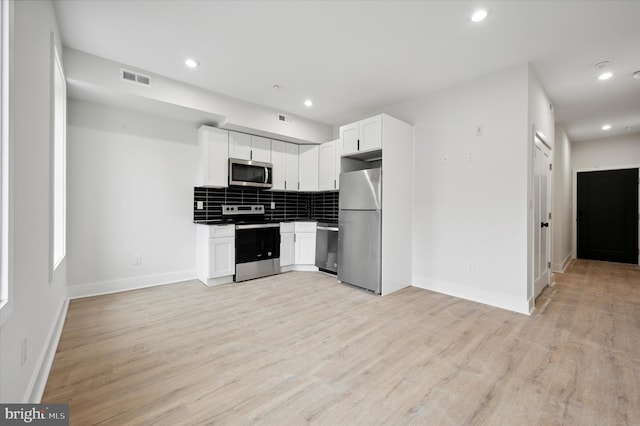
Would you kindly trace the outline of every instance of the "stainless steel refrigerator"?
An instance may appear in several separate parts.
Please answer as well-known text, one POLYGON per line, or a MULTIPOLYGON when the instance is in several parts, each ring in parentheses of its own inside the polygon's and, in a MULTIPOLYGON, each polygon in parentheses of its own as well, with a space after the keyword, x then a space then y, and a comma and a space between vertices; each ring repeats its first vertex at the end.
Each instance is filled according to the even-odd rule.
POLYGON ((371 290, 378 294, 381 294, 381 239, 382 203, 381 168, 342 173, 340 177, 338 255, 338 278, 341 282, 371 290))

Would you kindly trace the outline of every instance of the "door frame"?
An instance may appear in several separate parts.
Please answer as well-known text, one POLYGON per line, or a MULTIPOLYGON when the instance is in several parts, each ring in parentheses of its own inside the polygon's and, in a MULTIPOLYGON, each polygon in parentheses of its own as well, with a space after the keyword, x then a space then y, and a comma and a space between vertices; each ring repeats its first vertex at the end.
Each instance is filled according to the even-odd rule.
MULTIPOLYGON (((576 169, 572 170, 572 189, 573 193, 572 200, 572 259, 577 259, 577 175, 582 172, 605 171, 611 171, 627 169, 639 169, 640 173, 640 164, 634 164, 636 165, 616 166, 596 167, 576 169)), ((640 182, 638 185, 639 204, 638 208, 640 212, 640 182)), ((638 237, 638 241, 640 245, 640 227, 639 225, 638 237)), ((637 264, 640 264, 640 253, 638 256, 637 264)))
MULTIPOLYGON (((531 170, 530 175, 532 196, 530 200, 530 209, 531 213, 530 228, 531 232, 530 247, 531 253, 529 261, 530 267, 530 276, 528 293, 530 308, 535 309, 535 299, 537 296, 535 293, 535 263, 537 259, 537 254, 535 250, 535 233, 540 229, 540 224, 535 221, 536 194, 534 192, 535 185, 534 181, 535 177, 535 154, 537 141, 540 141, 543 148, 548 151, 549 157, 549 164, 553 165, 554 155, 553 149, 549 144, 545 135, 535 129, 535 124, 533 127, 533 135, 530 152, 531 159, 530 163, 531 170)), ((547 172, 550 174, 547 186, 547 211, 552 214, 552 219, 547 219, 550 224, 546 243, 547 247, 547 261, 550 262, 553 257, 552 251, 553 247, 552 238, 553 240, 553 203, 554 177, 553 170, 547 172)), ((547 286, 552 286, 552 269, 549 265, 548 270, 548 279, 547 286)))

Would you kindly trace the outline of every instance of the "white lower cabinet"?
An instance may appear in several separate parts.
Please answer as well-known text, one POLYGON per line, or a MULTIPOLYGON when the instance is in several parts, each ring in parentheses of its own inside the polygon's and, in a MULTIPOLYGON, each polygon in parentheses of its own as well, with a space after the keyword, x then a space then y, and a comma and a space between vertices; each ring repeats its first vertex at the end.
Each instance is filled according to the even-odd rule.
POLYGON ((295 261, 295 236, 294 232, 283 232, 281 227, 280 259, 280 265, 281 267, 294 265, 295 261))
POLYGON ((196 225, 196 235, 197 245, 196 249, 197 261, 197 277, 205 285, 210 286, 232 282, 235 271, 235 229, 234 225, 196 225))
POLYGON ((316 235, 316 222, 295 222, 295 263, 299 265, 315 265, 316 235))
POLYGON ((287 222, 281 224, 280 264, 283 272, 292 270, 305 271, 315 271, 319 270, 315 266, 316 222, 287 222))

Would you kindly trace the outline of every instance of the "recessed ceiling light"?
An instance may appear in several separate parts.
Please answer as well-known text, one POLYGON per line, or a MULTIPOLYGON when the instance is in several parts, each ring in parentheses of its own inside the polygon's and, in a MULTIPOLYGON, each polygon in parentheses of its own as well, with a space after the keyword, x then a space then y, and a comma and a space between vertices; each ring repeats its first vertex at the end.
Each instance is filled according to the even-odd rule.
POLYGON ((280 85, 276 84, 274 84, 273 83, 272 88, 277 91, 279 88, 280 90, 280 85))
POLYGON ((598 69, 603 69, 610 65, 611 63, 611 61, 607 60, 602 60, 604 61, 600 61, 594 64, 593 66, 598 69))
POLYGON ((312 100, 308 99, 304 101, 304 105, 307 107, 311 107, 313 104, 312 100))
POLYGON ((604 81, 609 79, 612 78, 613 74, 613 73, 609 71, 605 71, 598 76, 598 80, 604 81))
POLYGON ((471 21, 475 23, 476 23, 483 21, 488 15, 488 11, 484 9, 480 9, 480 10, 475 11, 471 17, 471 21))
POLYGON ((611 129, 611 125, 607 124, 606 124, 602 126, 601 129, 607 131, 605 130, 609 130, 611 129))
POLYGON ((189 58, 185 60, 185 65, 188 67, 193 69, 198 67, 199 66, 199 62, 197 60, 190 58, 189 58))

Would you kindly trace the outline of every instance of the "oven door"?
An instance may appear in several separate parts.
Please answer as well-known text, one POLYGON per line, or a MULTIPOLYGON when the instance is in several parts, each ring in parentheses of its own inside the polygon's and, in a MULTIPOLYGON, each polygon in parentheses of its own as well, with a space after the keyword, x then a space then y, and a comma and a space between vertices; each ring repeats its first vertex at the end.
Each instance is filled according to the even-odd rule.
POLYGON ((236 186, 250 186, 264 188, 272 188, 272 164, 248 160, 244 160, 229 158, 229 185, 236 186))
POLYGON ((236 225, 235 253, 236 257, 236 273, 234 281, 238 282, 280 273, 280 234, 279 223, 273 224, 241 225, 236 225))

